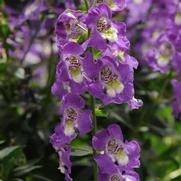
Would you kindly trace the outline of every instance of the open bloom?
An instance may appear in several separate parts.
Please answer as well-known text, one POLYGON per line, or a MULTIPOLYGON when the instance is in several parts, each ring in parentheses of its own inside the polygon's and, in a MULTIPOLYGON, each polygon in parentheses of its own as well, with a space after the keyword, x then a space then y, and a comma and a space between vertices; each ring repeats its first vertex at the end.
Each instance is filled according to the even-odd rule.
POLYGON ((81 53, 82 55, 84 51, 83 49, 80 45, 76 43, 71 42, 67 44, 66 43, 61 52, 62 57, 62 61, 65 63, 67 71, 68 74, 70 79, 71 79, 77 83, 82 83, 84 78, 82 64, 82 60, 81 53))
MULTIPOLYGON (((102 59, 97 61, 97 64, 101 64, 95 73, 94 77, 91 77, 93 81, 89 85, 88 91, 94 96, 99 99, 105 104, 115 103, 119 104, 128 102, 133 96, 133 71, 129 66, 128 64, 120 63, 117 66, 116 60, 112 59, 109 57, 103 57, 102 59)), ((91 70, 87 70, 87 72, 91 74, 91 70)), ((89 64, 89 62, 86 63, 89 64)))
POLYGON ((118 44, 123 47, 128 46, 129 46, 129 42, 126 37, 125 32, 126 34, 126 25, 123 23, 119 22, 114 22, 111 20, 112 14, 111 10, 109 8, 106 4, 101 4, 96 7, 90 9, 86 18, 85 17, 85 22, 87 25, 87 27, 91 29, 91 34, 89 40, 89 46, 90 46, 99 50, 103 50, 104 51, 107 47, 108 44, 112 44, 114 43, 118 44))
POLYGON ((80 96, 71 94, 67 94, 67 95, 63 97, 62 104, 60 111, 63 116, 62 117, 62 122, 56 127, 55 132, 51 137, 54 143, 54 145, 58 145, 55 147, 60 147, 66 144, 69 144, 79 133, 81 137, 82 136, 91 131, 92 127, 91 112, 92 111, 88 110, 83 111, 84 105, 85 107, 85 103, 84 101, 80 96))
POLYGON ((88 32, 86 25, 81 21, 82 14, 81 11, 79 11, 67 9, 67 10, 64 11, 58 18, 56 26, 56 30, 57 46, 61 49, 64 44, 70 41, 73 42, 77 41, 81 35, 87 34, 88 32))
POLYGON ((125 141, 124 143, 122 132, 119 126, 115 124, 112 124, 106 129, 97 133, 93 138, 92 143, 95 150, 100 153, 95 158, 96 161, 102 171, 103 172, 107 172, 111 170, 115 170, 115 167, 118 167, 123 170, 128 169, 128 170, 139 167, 140 163, 139 159, 140 155, 140 149, 139 144, 135 141, 129 141, 131 142, 125 141), (108 166, 107 162, 108 164, 109 162, 109 168, 108 166))
POLYGON ((155 48, 154 48, 148 53, 148 57, 147 61, 148 63, 154 70, 159 71, 163 73, 168 71, 169 70, 171 65, 174 60, 175 51, 174 46, 173 46, 171 41, 168 39, 166 35, 161 35, 157 40, 155 44, 155 48))
POLYGON ((79 95, 85 91, 86 89, 85 81, 86 81, 84 74, 83 65, 83 58, 81 57, 81 53, 82 55, 84 51, 82 47, 78 44, 73 42, 68 42, 70 43, 66 43, 62 48, 61 55, 61 59, 58 65, 57 64, 56 75, 56 80, 52 87, 52 92, 57 98, 61 100, 64 95, 68 93, 72 92, 79 95))

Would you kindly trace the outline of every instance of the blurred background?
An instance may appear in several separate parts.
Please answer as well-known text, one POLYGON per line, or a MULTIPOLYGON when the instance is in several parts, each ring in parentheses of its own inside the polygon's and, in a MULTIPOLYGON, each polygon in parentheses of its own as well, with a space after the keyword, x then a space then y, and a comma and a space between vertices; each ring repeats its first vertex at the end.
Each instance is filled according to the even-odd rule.
MULTIPOLYGON (((56 65, 59 61, 58 52, 55 42, 54 26, 58 15, 67 7, 71 6, 70 1, 58 0, 37 0, 33 1, 29 0, 0 0, 0 181, 63 181, 64 177, 58 169, 58 157, 52 147, 49 138, 60 118, 57 113, 58 106, 58 102, 51 93, 51 86, 54 82, 56 65)), ((181 126, 179 117, 175 118, 172 107, 170 103, 174 98, 171 81, 176 74, 168 72, 162 74, 155 72, 140 61, 140 65, 135 74, 135 82, 136 98, 142 99, 144 105, 138 110, 131 110, 125 105, 113 105, 96 111, 98 119, 98 127, 101 128, 107 127, 110 123, 115 122, 121 126, 127 140, 135 139, 139 141, 142 149, 141 156, 141 166, 138 171, 142 181, 181 181, 181 126)), ((80 138, 72 143, 73 147, 72 159, 73 163, 73 177, 75 181, 91 181, 92 160, 89 154, 90 135, 83 138, 80 138)), ((134 22, 129 22, 129 11, 133 12, 129 7, 119 16, 128 23, 128 36, 131 42, 131 54, 137 57, 138 61, 142 59, 141 53, 133 48, 141 41, 140 36, 145 26, 144 21, 139 19, 134 22)), ((143 12, 142 16, 146 17, 150 7, 143 12)))

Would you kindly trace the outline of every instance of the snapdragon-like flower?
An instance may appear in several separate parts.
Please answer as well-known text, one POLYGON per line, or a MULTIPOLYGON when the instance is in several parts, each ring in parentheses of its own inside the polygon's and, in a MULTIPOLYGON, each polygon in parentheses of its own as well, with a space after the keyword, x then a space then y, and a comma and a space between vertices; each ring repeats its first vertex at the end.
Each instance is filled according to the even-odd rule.
POLYGON ((112 14, 111 9, 109 9, 107 5, 103 4, 100 4, 99 6, 91 8, 88 13, 87 17, 85 19, 87 25, 90 30, 91 28, 91 32, 88 45, 99 50, 105 51, 107 48, 108 44, 113 45, 111 44, 115 43, 122 47, 126 47, 129 48, 129 42, 126 37, 125 35, 126 31, 126 27, 124 23, 119 22, 113 22, 111 18, 112 18, 112 14))
POLYGON ((72 140, 76 138, 79 133, 81 137, 82 136, 91 131, 92 127, 91 112, 90 110, 83 110, 85 105, 85 103, 83 99, 79 96, 71 94, 67 94, 67 95, 63 97, 62 103, 61 107, 60 112, 62 115, 62 122, 56 127, 55 132, 52 136, 51 138, 53 141, 55 146, 56 144, 59 148, 66 144, 69 144, 72 140))
POLYGON ((84 53, 84 49, 78 44, 73 42, 68 42, 70 43, 66 43, 62 48, 61 55, 61 59, 57 67, 56 76, 56 81, 53 86, 52 89, 52 93, 60 99, 66 94, 70 92, 72 92, 75 94, 79 94, 83 93, 86 89, 86 84, 85 86, 86 81, 83 65, 84 58, 80 56, 84 53))
POLYGON ((81 36, 86 35, 88 32, 88 30, 86 26, 81 20, 81 19, 83 15, 81 11, 79 11, 67 9, 67 10, 64 11, 58 18, 56 26, 56 32, 57 46, 61 49, 64 44, 70 41, 72 42, 76 42, 80 37, 81 36))
MULTIPOLYGON (((133 72, 131 68, 130 68, 128 64, 116 64, 116 60, 112 59, 109 57, 103 57, 100 61, 99 69, 95 73, 94 81, 93 82, 89 84, 89 88, 88 91, 94 96, 102 100, 104 104, 116 103, 119 104, 127 102, 133 97, 133 72)), ((91 71, 92 70, 87 70, 87 72, 91 71)))
POLYGON ((140 153, 140 149, 139 144, 135 141, 129 141, 131 142, 125 141, 124 143, 122 132, 119 126, 115 124, 111 125, 105 130, 98 132, 93 138, 92 143, 95 150, 99 153, 95 158, 96 161, 103 173, 106 172, 111 169, 115 171, 115 167, 119 167, 121 169, 126 170, 131 170, 131 169, 139 167, 140 163, 139 159, 140 153), (109 168, 108 166, 107 162, 108 164, 109 162, 109 168))

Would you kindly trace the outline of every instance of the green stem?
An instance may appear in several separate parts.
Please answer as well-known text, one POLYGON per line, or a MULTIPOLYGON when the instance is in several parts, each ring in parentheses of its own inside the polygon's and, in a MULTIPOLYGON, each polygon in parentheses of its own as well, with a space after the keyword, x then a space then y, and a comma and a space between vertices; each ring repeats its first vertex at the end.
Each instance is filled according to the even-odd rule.
POLYGON ((84 0, 84 1, 86 8, 87 13, 89 9, 89 6, 87 0, 84 0))
MULTIPOLYGON (((95 110, 95 100, 93 96, 91 96, 91 107, 93 118, 93 126, 92 137, 96 134, 97 130, 97 122, 95 110)), ((94 161, 94 169, 93 167, 94 171, 94 181, 97 181, 98 168, 96 163, 94 161)), ((93 155, 95 156, 96 155, 96 151, 94 149, 93 155)))

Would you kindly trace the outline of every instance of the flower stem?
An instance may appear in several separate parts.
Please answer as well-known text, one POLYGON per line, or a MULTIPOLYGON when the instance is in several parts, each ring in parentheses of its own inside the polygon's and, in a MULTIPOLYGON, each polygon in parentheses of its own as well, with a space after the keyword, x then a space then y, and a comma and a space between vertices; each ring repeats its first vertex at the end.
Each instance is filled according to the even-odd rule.
MULTIPOLYGON (((96 134, 97 128, 97 121, 95 111, 95 99, 92 95, 91 98, 91 107, 93 118, 93 124, 92 137, 96 134)), ((94 181, 97 181, 98 168, 96 163, 94 161, 94 169, 93 167, 94 171, 93 169, 94 173, 94 181)), ((93 155, 95 156, 96 155, 96 151, 94 149, 93 155)))
POLYGON ((87 13, 89 9, 89 6, 87 0, 84 0, 84 1, 86 8, 87 13))

